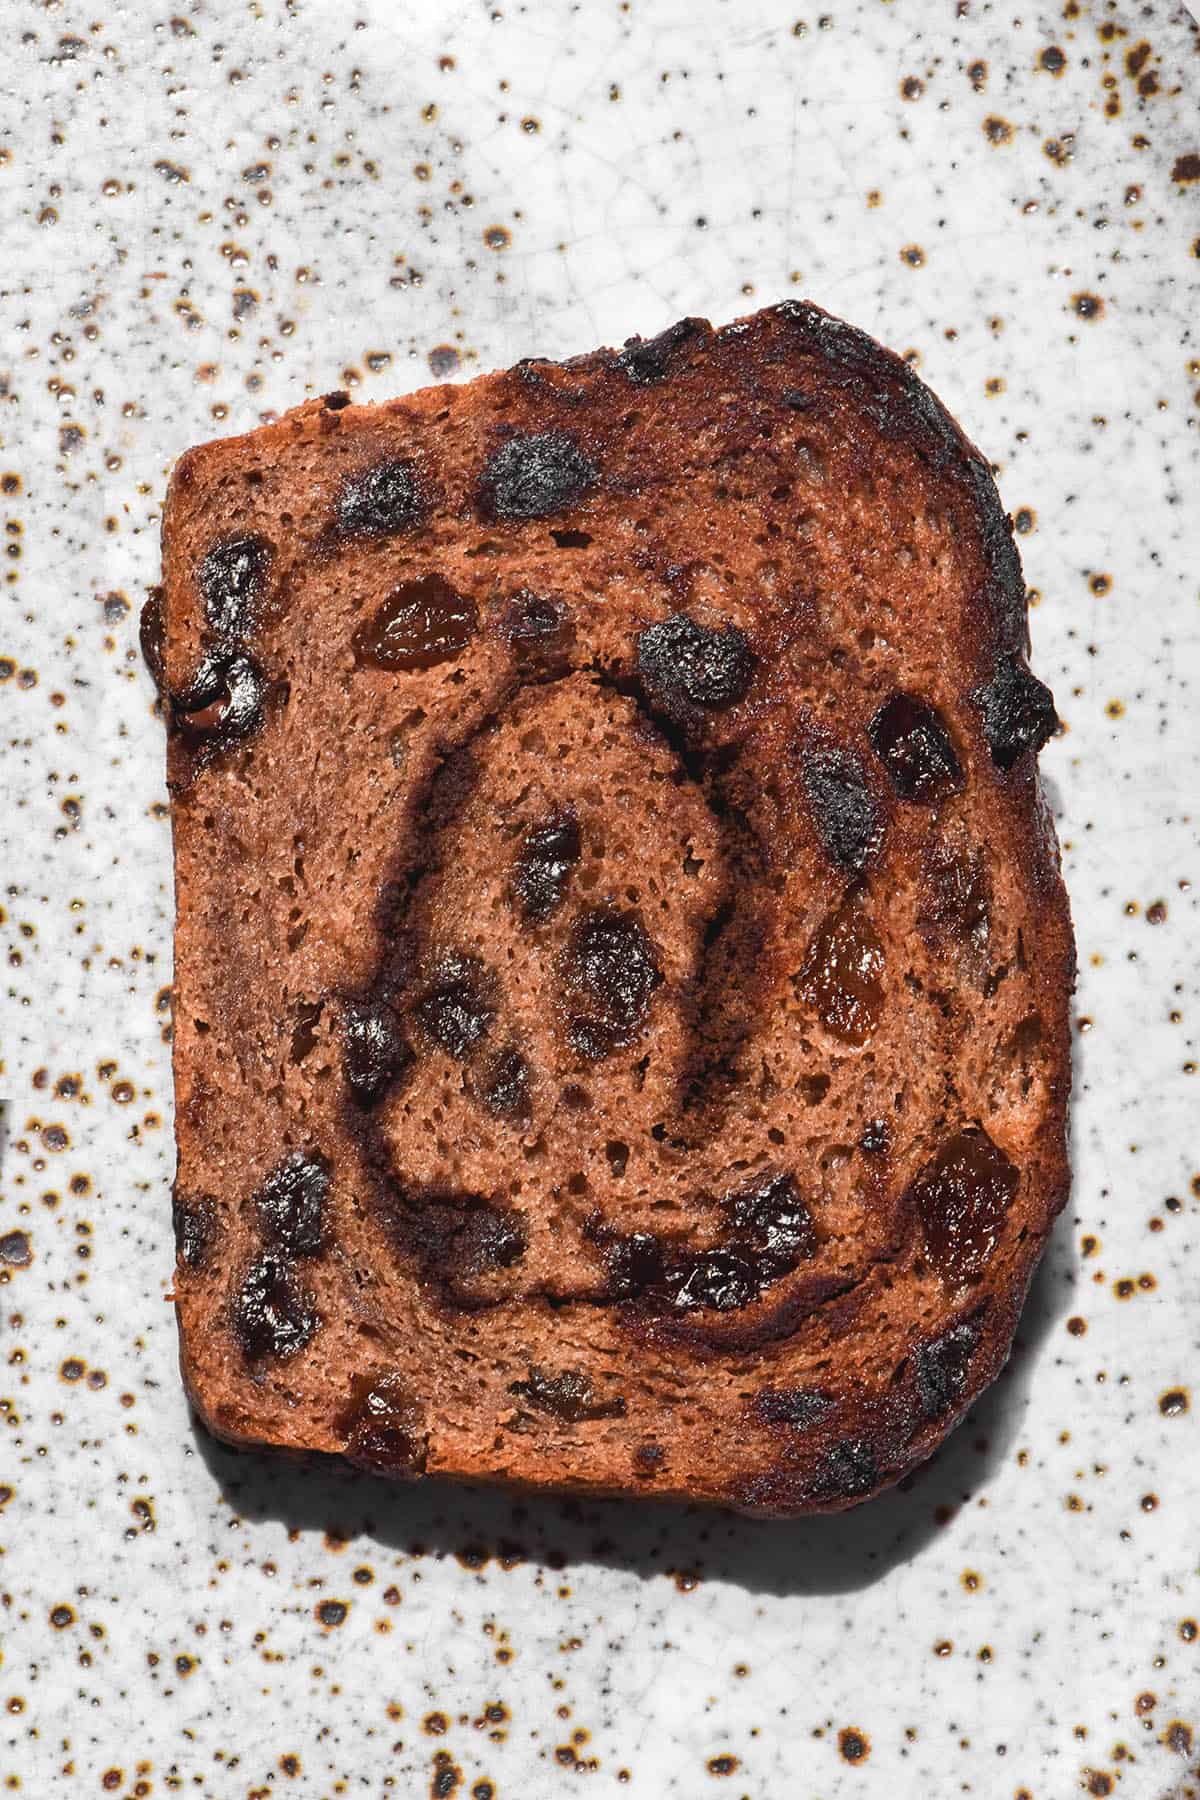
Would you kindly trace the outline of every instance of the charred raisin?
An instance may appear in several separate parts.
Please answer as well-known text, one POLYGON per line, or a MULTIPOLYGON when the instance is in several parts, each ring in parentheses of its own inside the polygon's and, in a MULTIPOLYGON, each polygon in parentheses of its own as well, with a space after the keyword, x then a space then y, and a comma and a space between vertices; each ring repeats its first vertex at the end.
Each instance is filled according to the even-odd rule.
POLYGON ((230 646, 250 635, 254 628, 258 609, 266 589, 272 557, 271 546, 262 538, 252 533, 221 540, 208 551, 199 565, 197 576, 208 629, 219 644, 230 646))
POLYGON ((347 1009, 344 1033, 344 1070, 347 1083, 355 1099, 363 1107, 375 1106, 412 1060, 412 1053, 394 1010, 383 1001, 367 1001, 354 1004, 347 1009))
POLYGON ((678 725, 696 723, 704 714, 728 707, 743 699, 751 686, 756 660, 745 632, 732 622, 719 629, 704 627, 682 612, 640 631, 637 641, 637 669, 648 699, 678 725))
POLYGON ((925 702, 904 693, 896 693, 878 710, 869 727, 868 736, 884 765, 898 795, 905 800, 932 803, 962 787, 962 771, 946 728, 937 712, 925 702))
POLYGON ((479 618, 474 600, 457 592, 441 574, 434 572, 396 586, 379 611, 354 634, 353 644, 357 662, 380 669, 403 671, 426 669, 460 655, 475 635, 479 618))
POLYGON ((625 1416, 626 1402, 620 1395, 606 1400, 599 1397, 590 1378, 582 1372, 569 1370, 553 1375, 535 1367, 530 1367, 527 1379, 510 1383, 509 1392, 522 1398, 538 1410, 549 1414, 566 1423, 625 1416))
POLYGON ((636 914, 605 907, 590 910, 574 922, 564 960, 564 976, 571 1005, 567 1036, 578 1055, 593 1061, 635 1041, 646 1023, 653 991, 662 979, 653 945, 636 914))
POLYGON ((798 979, 798 993, 813 1006, 826 1030, 846 1043, 862 1045, 875 1029, 882 1009, 885 960, 882 944, 865 909, 859 889, 851 889, 835 912, 827 917, 812 940, 798 979))
POLYGON ((1010 652, 999 657, 990 681, 973 691, 970 697, 981 713, 983 730, 994 764, 1007 771, 1025 751, 1038 752, 1059 727, 1051 692, 1010 652))
POLYGON ((674 351, 682 344, 705 330, 703 321, 685 318, 650 339, 632 338, 627 340, 623 349, 616 359, 616 364, 630 381, 637 385, 649 385, 662 381, 668 375, 674 351))
POLYGON ((570 874, 581 854, 581 834, 578 820, 573 810, 568 808, 552 815, 526 833, 515 861, 512 880, 513 890, 524 918, 530 922, 541 923, 548 919, 561 903, 570 874))
POLYGON ((296 1255, 315 1255, 321 1250, 324 1236, 324 1211, 330 1187, 330 1166, 322 1155, 294 1151, 273 1171, 254 1196, 254 1203, 264 1241, 296 1255))
POLYGON ((934 1269, 952 1284, 968 1280, 981 1272, 998 1244, 1011 1202, 1019 1184, 1019 1173, 1003 1151, 980 1129, 967 1129, 949 1138, 911 1184, 908 1196, 923 1230, 926 1253, 934 1269))
POLYGON ((822 1501, 862 1498, 871 1492, 881 1480, 876 1452, 869 1442, 860 1438, 845 1438, 836 1443, 819 1461, 809 1489, 811 1498, 822 1501))
POLYGON ((354 1384, 349 1401, 337 1421, 344 1438, 343 1454, 355 1464, 393 1476, 415 1478, 424 1471, 428 1437, 418 1409, 399 1376, 389 1371, 361 1377, 354 1384))
POLYGON ((306 1346, 321 1323, 312 1293, 299 1282, 291 1265, 279 1252, 267 1251, 249 1267, 231 1303, 231 1325, 247 1360, 256 1361, 269 1357, 287 1358, 306 1346))
POLYGON ((753 1411, 758 1418, 767 1423, 787 1425, 802 1429, 826 1417, 832 1410, 835 1404, 832 1396, 819 1388, 769 1389, 759 1390, 753 1402, 753 1411))
POLYGON ((878 808, 858 758, 848 751, 833 746, 810 751, 803 761, 802 776, 817 833, 833 862, 855 873, 863 868, 882 840, 883 828, 878 808))
POLYGON ((216 1235, 216 1210, 214 1201, 207 1196, 196 1199, 187 1198, 176 1189, 172 1201, 173 1224, 178 1257, 190 1269, 201 1269, 206 1263, 216 1235))
POLYGON ((495 1009, 490 996, 492 983, 485 965, 476 957, 450 951, 437 962, 417 1004, 417 1016, 430 1038, 456 1060, 466 1060, 489 1030, 495 1015, 495 1009))
POLYGON ((380 537, 404 532, 421 522, 427 510, 414 465, 407 460, 388 460, 379 463, 350 477, 341 488, 336 507, 336 525, 345 534, 360 537, 380 537))
POLYGON ((970 1363, 981 1336, 980 1320, 975 1319, 961 1322, 940 1335, 918 1346, 914 1356, 914 1363, 917 1393, 925 1417, 930 1420, 938 1419, 960 1402, 966 1393, 970 1363))
POLYGON ((570 434, 558 430, 541 433, 515 433, 491 453, 480 476, 478 494, 481 508, 487 516, 500 520, 528 520, 548 517, 576 504, 596 484, 598 469, 570 434))
POLYGON ((482 1104, 496 1117, 517 1120, 527 1119, 531 1113, 531 1071, 528 1063, 518 1050, 510 1046, 499 1052, 487 1062, 476 1081, 475 1090, 482 1104))

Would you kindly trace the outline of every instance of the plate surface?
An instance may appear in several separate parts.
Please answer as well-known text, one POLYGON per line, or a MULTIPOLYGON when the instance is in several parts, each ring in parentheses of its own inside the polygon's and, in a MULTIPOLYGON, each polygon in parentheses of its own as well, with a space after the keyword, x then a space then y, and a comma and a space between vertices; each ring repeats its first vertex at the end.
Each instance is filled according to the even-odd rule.
POLYGON ((0 938, 0 1096, 0 1780, 31 1794, 546 1796, 561 1792, 779 1800, 967 1794, 1177 1800, 1200 1791, 1200 1076, 1196 1075, 1200 614, 1200 44, 1182 6, 1087 4, 1013 14, 975 0, 840 0, 798 17, 765 0, 409 5, 226 0, 167 9, 64 0, 11 10, 1 86, 12 130, 0 158, 0 496, 7 554, 0 606, 0 938), (908 1489, 839 1519, 773 1527, 691 1512, 516 1501, 235 1455, 195 1434, 177 1380, 171 1308, 170 853, 159 725, 136 643, 166 475, 179 451, 336 386, 375 398, 536 354, 567 355, 696 313, 722 319, 801 292, 908 354, 996 465, 1033 589, 1034 666, 1053 685, 1068 731, 1043 754, 1079 935, 1074 1196, 1037 1280, 1009 1372, 908 1489))

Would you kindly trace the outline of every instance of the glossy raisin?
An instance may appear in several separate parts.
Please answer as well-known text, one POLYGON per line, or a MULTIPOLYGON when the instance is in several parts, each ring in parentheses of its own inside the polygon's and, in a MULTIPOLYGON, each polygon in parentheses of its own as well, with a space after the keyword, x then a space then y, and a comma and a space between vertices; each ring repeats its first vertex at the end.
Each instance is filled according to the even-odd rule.
POLYGON ((458 1060, 466 1060, 489 1030, 495 1015, 495 1008, 491 998, 492 982, 486 966, 477 957, 449 951, 439 959, 424 987, 416 1007, 417 1017, 429 1037, 448 1054, 458 1060))
POLYGON ((475 1090, 481 1103, 496 1117, 512 1120, 527 1120, 531 1114, 531 1072, 529 1064, 517 1049, 509 1045, 487 1061, 476 1079, 475 1090))
POLYGON ((767 1174, 754 1183, 734 1191, 723 1202, 738 1238, 753 1250, 760 1275, 776 1265, 782 1273, 797 1261, 810 1258, 817 1249, 817 1232, 811 1212, 800 1193, 793 1176, 787 1173, 767 1174))
POLYGON ((353 645, 357 663, 393 672, 426 669, 461 655, 476 633, 479 618, 474 600, 457 592, 441 574, 434 572, 397 585, 378 612, 355 632, 353 645))
POLYGON ((616 359, 616 365, 634 385, 651 385, 664 380, 669 373, 674 353, 679 346, 705 330, 704 321, 684 318, 650 339, 630 338, 616 359))
POLYGON ((820 1388, 773 1389, 768 1388, 759 1391, 754 1400, 752 1410, 759 1419, 770 1424, 784 1424, 800 1429, 804 1429, 829 1415, 835 1404, 833 1397, 820 1388))
POLYGON ((299 1282, 292 1266, 281 1253, 269 1250, 252 1262, 232 1300, 230 1314, 233 1331, 247 1359, 255 1362, 269 1357, 286 1358, 298 1352, 311 1340, 321 1323, 312 1293, 299 1282))
POLYGON ((639 1232, 607 1241, 602 1247, 609 1280, 609 1290, 612 1298, 621 1301, 633 1299, 660 1284, 664 1276, 664 1260, 661 1240, 653 1233, 639 1232))
POLYGON ((582 843, 578 818, 572 809, 564 808, 530 829, 523 838, 514 863, 512 881, 513 892, 523 917, 529 922, 543 923, 561 904, 572 869, 580 859, 582 843))
POLYGON ((215 1240, 217 1224, 215 1203, 210 1197, 188 1198, 175 1189, 172 1199, 173 1225, 178 1258, 190 1269, 197 1270, 205 1266, 215 1240))
POLYGON ((338 1428, 344 1437, 343 1455, 357 1465, 402 1478, 416 1478, 424 1471, 428 1440, 420 1412, 399 1375, 392 1372, 379 1372, 359 1377, 354 1383, 349 1402, 338 1417, 338 1428))
POLYGON ((219 541, 204 556, 197 571, 197 581, 203 602, 206 625, 218 644, 231 645, 248 637, 256 624, 258 610, 266 590, 272 558, 271 546, 256 534, 242 534, 219 541))
POLYGON ((254 1196, 254 1204, 264 1241, 294 1255, 316 1255, 322 1248, 324 1236, 324 1213, 330 1187, 330 1166, 322 1155, 297 1151, 292 1152, 268 1177, 254 1196))
POLYGON ((883 824, 859 759, 847 750, 825 746, 811 751, 803 758, 802 777, 817 834, 831 859, 839 866, 853 872, 860 871, 882 842, 883 824))
POLYGON ((864 1153, 873 1155, 886 1153, 890 1146, 891 1134, 886 1120, 879 1118, 868 1120, 859 1139, 859 1147, 864 1153))
POLYGON ((636 914, 602 906, 582 914, 573 924, 562 968, 570 1006, 568 1037, 577 1054, 589 1060, 599 1059, 615 1049, 633 1043, 642 1032, 648 1016, 652 994, 662 978, 653 945, 636 914))
POLYGON ((681 727, 696 723, 706 714, 727 708, 744 698, 752 682, 756 660, 746 634, 733 622, 717 629, 703 626, 684 613, 677 613, 641 631, 637 639, 637 671, 648 700, 681 727))
POLYGON ((625 1416, 627 1402, 620 1395, 604 1400, 599 1397, 590 1378, 582 1372, 569 1370, 556 1374, 549 1374, 539 1368, 531 1367, 527 1378, 510 1384, 508 1392, 520 1397, 536 1409, 567 1423, 625 1416))
POLYGON ((165 692, 165 674, 164 670, 165 634, 162 590, 153 589, 141 609, 139 628, 139 640, 143 658, 160 695, 165 692))
POLYGON ((753 1256, 738 1250, 715 1248, 682 1258, 668 1266, 665 1281, 667 1298, 673 1309, 680 1312, 700 1308, 725 1311, 740 1309, 759 1296, 760 1283, 753 1256))
POLYGON ((421 522, 428 510, 422 494, 415 466, 407 460, 386 460, 349 477, 343 486, 337 500, 335 517, 338 529, 346 535, 368 538, 382 537, 408 531, 421 522))
POLYGON ((394 1009, 383 1001, 362 1001, 347 1008, 344 1031, 343 1065, 347 1083, 356 1101, 365 1108, 375 1106, 412 1061, 412 1053, 394 1009))
POLYGON ((897 692, 878 710, 868 729, 870 740, 886 769, 897 794, 905 800, 931 804, 962 787, 962 771, 947 730, 938 713, 926 703, 906 693, 897 692))
POLYGON ((1003 653, 998 659, 991 679, 971 693, 971 699, 981 713, 983 731, 994 763, 1002 770, 1007 770, 1027 751, 1037 752, 1059 728, 1052 694, 1012 653, 1003 653))
POLYGON ((971 1360, 981 1338, 981 1325, 978 1319, 961 1322, 940 1335, 919 1345, 913 1355, 917 1394, 925 1417, 931 1421, 940 1417, 962 1401, 966 1393, 971 1360))
POLYGON ((844 1042, 861 1046, 876 1028, 883 1007, 885 958, 882 943, 866 910, 860 890, 852 888, 838 908, 825 919, 810 944, 798 981, 798 994, 813 1006, 824 1028, 844 1042))
POLYGON ((953 1285, 972 1278, 983 1270, 1000 1240, 1010 1205, 1019 1185, 1019 1173, 1003 1151, 981 1129, 967 1129, 946 1140, 910 1186, 908 1196, 923 1231, 926 1254, 935 1271, 953 1285))
POLYGON ((188 692, 173 699, 174 722, 182 737, 197 748, 217 749, 246 740, 262 726, 267 682, 252 657, 242 651, 215 653, 205 658, 188 692))
POLYGON ((539 433, 515 433, 490 454, 480 477, 477 496, 484 515, 499 520, 528 520, 549 517, 577 504, 595 484, 599 471, 572 436, 562 430, 539 433))

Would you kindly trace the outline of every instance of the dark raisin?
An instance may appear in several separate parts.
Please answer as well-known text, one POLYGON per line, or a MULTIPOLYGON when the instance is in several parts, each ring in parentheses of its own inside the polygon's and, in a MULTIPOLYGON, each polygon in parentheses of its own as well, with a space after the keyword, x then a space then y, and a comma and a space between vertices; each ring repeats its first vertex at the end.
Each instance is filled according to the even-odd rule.
POLYGON ((562 638, 568 628, 566 608, 557 600, 540 595, 524 587, 515 593, 504 603, 499 620, 500 635, 518 650, 537 646, 562 638))
POLYGON ((406 460, 389 460, 381 462, 348 478, 341 489, 336 506, 336 523, 342 533, 359 537, 379 537, 404 532, 421 522, 427 510, 414 465, 406 460))
POLYGON ((390 1220, 395 1237, 417 1255, 427 1275, 452 1287, 459 1281, 470 1281, 489 1270, 512 1267, 524 1255, 528 1237, 519 1214, 493 1205, 478 1195, 452 1190, 422 1190, 405 1197, 403 1209, 390 1220))
POLYGON ((661 979, 654 947, 636 914, 598 907, 580 916, 573 925, 564 960, 564 977, 571 1006, 567 1035, 579 1056, 593 1060, 634 1042, 646 1023, 653 991, 661 979))
POLYGON ((487 1062, 476 1081, 475 1090, 482 1104, 497 1117, 518 1120, 528 1119, 531 1113, 531 1071, 528 1063, 518 1050, 511 1046, 499 1052, 487 1062))
POLYGON ((568 808, 554 814, 526 833, 514 863, 512 881, 513 891, 526 921, 541 923, 548 919, 561 903, 570 874, 581 854, 581 835, 578 820, 573 810, 568 808))
POLYGON ((929 705, 905 693, 896 693, 878 710, 868 729, 868 735, 900 798, 929 804, 962 787, 962 771, 946 728, 937 712, 929 705))
POLYGON ((810 751, 803 761, 802 775, 816 830, 828 854, 838 865, 852 871, 860 871, 880 844, 883 833, 879 811, 858 758, 846 750, 830 747, 810 751))
POLYGON ((722 1311, 737 1310, 759 1296, 760 1286, 757 1271, 750 1257, 735 1250, 719 1248, 693 1254, 668 1267, 666 1275, 666 1286, 670 1304, 677 1311, 707 1308, 722 1311))
POLYGON ((165 691, 164 660, 165 632, 163 613, 163 597, 161 589, 153 589, 144 604, 140 616, 139 638, 142 655, 160 694, 165 691))
POLYGON ((450 951, 437 962, 417 1004, 417 1016, 430 1038, 451 1056, 465 1061, 488 1032, 495 1015, 495 1009, 490 997, 491 982, 485 965, 476 957, 450 951))
POLYGON ((790 1173, 764 1176, 758 1181, 727 1196, 723 1203, 731 1218, 738 1237, 747 1240, 753 1246, 760 1273, 777 1264, 782 1273, 798 1260, 810 1258, 817 1249, 817 1234, 812 1215, 790 1173))
POLYGON ((626 1400, 620 1396, 604 1399, 599 1398, 589 1377, 582 1372, 567 1370, 553 1376, 535 1367, 530 1367, 527 1379, 511 1383, 508 1391, 523 1398, 535 1408, 568 1423, 625 1416, 626 1400))
POLYGON ((479 480, 478 495, 481 508, 486 515, 499 520, 522 520, 546 518, 576 504, 596 484, 598 469, 571 435, 560 430, 541 433, 515 433, 490 454, 479 480))
POLYGON ((373 1107, 412 1061, 412 1053, 395 1012, 383 1001, 365 1001, 352 1004, 347 1010, 344 1032, 343 1066, 347 1083, 356 1101, 363 1107, 373 1107))
POLYGON ((704 331, 704 321, 689 318, 680 321, 650 339, 630 338, 616 359, 616 364, 630 381, 637 385, 646 385, 659 382, 668 375, 674 351, 683 343, 704 331))
POLYGON ((871 1444, 864 1439, 846 1438, 834 1444, 818 1463, 809 1491, 813 1499, 824 1501, 861 1498, 870 1493, 879 1483, 880 1473, 876 1454, 871 1444))
POLYGON ((173 705, 177 726, 184 739, 199 747, 218 748, 239 742, 251 736, 262 725, 266 681, 254 660, 245 652, 215 653, 205 658, 189 690, 182 697, 174 696, 173 705))
POLYGON ((652 1233, 640 1232, 606 1243, 602 1248, 608 1273, 610 1295, 617 1300, 632 1299, 661 1283, 664 1275, 664 1261, 661 1240, 652 1233))
POLYGON ((966 1393, 971 1359, 981 1338, 981 1323, 976 1319, 961 1322, 939 1336, 918 1346, 914 1355, 914 1363, 917 1393, 926 1419, 933 1420, 942 1416, 961 1401, 966 1393))
POLYGON ((201 1269, 206 1263, 216 1235, 216 1203, 208 1196, 195 1199, 187 1198, 176 1189, 172 1199, 173 1225, 178 1258, 190 1269, 201 1269))
POLYGON ((312 1338, 320 1323, 313 1294, 298 1281, 291 1264, 279 1252, 267 1251, 249 1267, 231 1303, 231 1326, 247 1359, 255 1361, 271 1356, 285 1358, 301 1350, 312 1338))
POLYGON ((649 1477, 653 1474, 665 1463, 666 1453, 663 1446, 653 1441, 647 1441, 635 1447, 632 1458, 636 1473, 649 1477))
POLYGON ((255 625, 257 612, 266 588, 272 557, 271 546, 262 538, 252 533, 221 540, 205 554, 197 571, 197 580, 204 605, 205 619, 210 632, 219 644, 230 645, 249 636, 255 625))
POLYGON ((330 1187, 330 1166, 320 1154, 293 1151, 269 1176, 253 1198, 264 1241, 296 1255, 315 1255, 322 1249, 324 1230, 324 1211, 330 1187))
POLYGON ((824 1418, 833 1410, 835 1402, 832 1396, 820 1389, 768 1389, 759 1390, 754 1400, 752 1410, 757 1417, 767 1423, 787 1425, 802 1429, 824 1418))
POLYGON ((1012 653, 1003 653, 998 659, 991 680, 972 692, 970 698, 981 713, 983 730, 994 764, 1007 771, 1025 751, 1037 752, 1059 728, 1051 692, 1012 653))
POLYGON ((415 1478, 424 1472, 428 1438, 418 1409, 397 1373, 384 1372, 359 1377, 352 1388, 350 1400, 339 1416, 338 1428, 344 1436, 343 1454, 353 1463, 397 1477, 415 1478))
POLYGON ((357 630, 352 641, 357 662, 380 669, 406 671, 425 669, 459 656, 477 632, 478 616, 474 600, 457 592, 443 576, 435 572, 401 584, 394 589, 378 612, 357 630))
POLYGON ((878 1118, 868 1121, 859 1140, 859 1148, 866 1154, 878 1154, 887 1152, 890 1142, 890 1133, 888 1125, 884 1119, 878 1118))
POLYGON ((882 943, 863 904, 858 888, 852 889, 835 911, 826 917, 810 944, 797 982, 798 993, 814 1007, 824 1028, 844 1042, 859 1045, 865 1042, 877 1025, 883 1004, 885 960, 882 943))
POLYGON ((981 852, 964 846, 938 842, 922 857, 923 886, 919 920, 923 933, 937 946, 957 944, 981 953, 988 942, 990 928, 989 912, 991 893, 987 864, 981 852))
POLYGON ((683 726, 696 721, 705 713, 725 708, 743 699, 751 686, 756 660, 746 634, 733 622, 719 629, 702 626, 686 614, 679 612, 639 632, 637 643, 637 672, 651 704, 661 709, 674 722, 683 726))
POLYGON ((935 1270, 953 1284, 972 1278, 984 1268, 1000 1239, 1008 1210, 1019 1184, 1019 1173, 1003 1151, 980 1128, 959 1132, 947 1140, 912 1183, 907 1193, 922 1227, 927 1255, 935 1270))

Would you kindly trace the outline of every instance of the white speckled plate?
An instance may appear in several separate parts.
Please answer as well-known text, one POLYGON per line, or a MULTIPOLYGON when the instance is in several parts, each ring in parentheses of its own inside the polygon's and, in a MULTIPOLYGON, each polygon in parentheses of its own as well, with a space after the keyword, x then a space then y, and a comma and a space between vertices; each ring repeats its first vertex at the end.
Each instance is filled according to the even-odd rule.
POLYGON ((1172 1800, 1200 1791, 1200 1159, 1196 1063, 1200 616, 1200 71, 1196 26, 1167 0, 1021 9, 980 0, 832 0, 802 17, 767 0, 348 0, 176 0, 9 0, 3 11, 0 309, 0 494, 6 552, 0 606, 1 1089, 7 1101, 0 1207, 0 1784, 27 1794, 549 1796, 562 1792, 767 1800, 1093 1794, 1172 1800), (719 320, 801 291, 908 353, 996 464, 1032 583, 1035 659, 1069 728, 1042 758, 1060 825, 1080 948, 1074 1196, 1036 1285, 1010 1371, 918 1481, 848 1517, 794 1526, 386 1485, 219 1450, 195 1433, 177 1379, 170 1285, 170 866, 160 730, 136 641, 167 469, 182 448, 339 385, 383 397, 441 374, 584 350, 698 311, 719 320))

